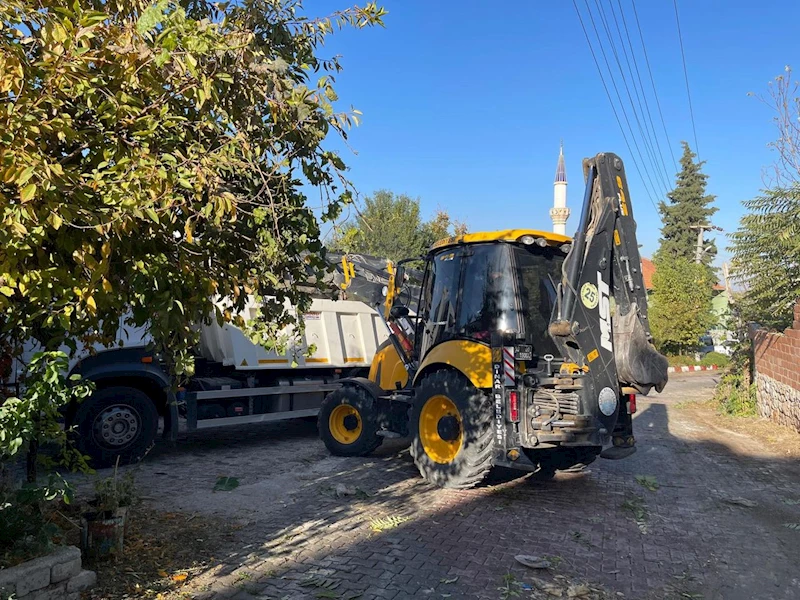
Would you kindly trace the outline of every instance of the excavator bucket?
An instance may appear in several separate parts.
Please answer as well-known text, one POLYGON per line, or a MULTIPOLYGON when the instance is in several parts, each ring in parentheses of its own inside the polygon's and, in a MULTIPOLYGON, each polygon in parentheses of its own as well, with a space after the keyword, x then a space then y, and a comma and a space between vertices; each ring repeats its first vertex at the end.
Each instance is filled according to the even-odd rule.
POLYGON ((636 304, 632 304, 631 308, 626 315, 620 315, 618 308, 612 320, 613 326, 614 352, 618 377, 621 384, 636 388, 641 393, 646 395, 653 386, 660 393, 667 383, 668 375, 668 360, 658 352, 649 340, 638 314, 636 304))

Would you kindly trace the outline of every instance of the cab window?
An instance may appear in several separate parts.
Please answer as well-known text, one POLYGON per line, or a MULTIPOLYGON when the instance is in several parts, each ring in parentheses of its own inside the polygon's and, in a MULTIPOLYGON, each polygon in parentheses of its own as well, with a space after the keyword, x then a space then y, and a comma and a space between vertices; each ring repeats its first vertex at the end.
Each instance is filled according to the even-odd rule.
POLYGON ((509 249, 505 244, 472 245, 464 258, 462 302, 457 323, 458 336, 479 340, 489 344, 493 331, 517 331, 518 327, 512 270, 510 262, 509 249))
POLYGON ((513 251, 519 289, 519 302, 525 342, 532 345, 536 356, 542 356, 546 354, 557 354, 557 347, 548 333, 549 323, 556 304, 556 285, 561 279, 561 273, 564 257, 562 253, 553 248, 533 247, 514 247, 513 251))
POLYGON ((429 264, 426 282, 423 291, 422 305, 427 307, 422 316, 424 323, 424 333, 420 350, 420 356, 424 356, 427 350, 437 343, 451 337, 455 326, 461 258, 459 253, 455 251, 446 251, 433 257, 429 264))

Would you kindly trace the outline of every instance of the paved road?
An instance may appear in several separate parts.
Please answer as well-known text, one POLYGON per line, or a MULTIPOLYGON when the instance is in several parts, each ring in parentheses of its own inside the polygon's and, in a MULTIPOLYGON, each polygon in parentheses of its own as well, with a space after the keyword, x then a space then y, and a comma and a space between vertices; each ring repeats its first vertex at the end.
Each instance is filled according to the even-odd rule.
POLYGON ((781 599, 800 598, 800 533, 783 525, 800 521, 800 468, 796 463, 765 452, 758 441, 721 427, 710 412, 685 409, 680 403, 710 397, 716 377, 705 374, 675 375, 663 394, 640 399, 635 424, 640 451, 625 461, 597 461, 583 474, 560 474, 551 482, 541 483, 523 479, 470 491, 438 490, 422 482, 403 447, 385 446, 366 460, 330 457, 316 437, 313 424, 300 422, 197 434, 148 458, 137 478, 155 509, 195 512, 239 524, 237 544, 229 555, 182 590, 204 598, 328 598, 325 586, 334 585, 337 598, 360 594, 362 598, 503 598, 500 588, 512 581, 517 591, 538 574, 515 563, 515 554, 547 555, 555 566, 550 572, 601 586, 611 594, 628 598, 781 599), (220 475, 239 477, 242 486, 229 493, 210 492, 220 475), (653 476, 659 487, 652 492, 636 481, 639 476, 653 476), (396 526, 377 533, 370 524, 380 518, 396 526), (339 483, 360 493, 337 498, 335 488, 339 483))

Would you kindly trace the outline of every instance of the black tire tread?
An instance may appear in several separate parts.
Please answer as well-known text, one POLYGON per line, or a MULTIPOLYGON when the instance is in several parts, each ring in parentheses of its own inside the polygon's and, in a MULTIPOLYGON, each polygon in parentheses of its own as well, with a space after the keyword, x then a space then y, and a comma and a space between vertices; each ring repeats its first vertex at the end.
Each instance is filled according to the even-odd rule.
POLYGON ((383 437, 377 435, 377 418, 375 401, 368 392, 359 386, 351 385, 346 385, 327 395, 321 406, 317 422, 319 435, 329 452, 336 456, 367 456, 377 449, 383 442, 383 437), (343 404, 349 404, 359 411, 362 423, 362 435, 352 444, 345 446, 335 440, 328 426, 330 413, 337 406, 343 404))
POLYGON ((158 411, 152 399, 140 389, 128 386, 112 386, 99 389, 78 406, 73 422, 77 431, 76 445, 83 454, 90 456, 92 467, 99 468, 114 466, 119 459, 119 464, 127 464, 137 462, 142 459, 154 443, 158 429, 158 411), (120 404, 125 402, 129 403, 141 413, 142 421, 142 434, 131 444, 118 452, 101 446, 93 441, 92 422, 107 404, 120 404))
POLYGON ((480 484, 492 469, 493 449, 492 411, 485 394, 476 388, 462 375, 456 371, 444 369, 425 376, 417 388, 416 399, 412 412, 410 427, 412 438, 410 453, 417 467, 424 478, 437 486, 454 489, 470 489, 480 484), (430 460, 425 452, 418 433, 419 414, 425 401, 436 393, 446 395, 457 405, 463 416, 463 408, 471 408, 470 412, 473 417, 469 432, 465 431, 464 436, 475 435, 474 439, 466 440, 454 462, 449 465, 443 465, 430 460))

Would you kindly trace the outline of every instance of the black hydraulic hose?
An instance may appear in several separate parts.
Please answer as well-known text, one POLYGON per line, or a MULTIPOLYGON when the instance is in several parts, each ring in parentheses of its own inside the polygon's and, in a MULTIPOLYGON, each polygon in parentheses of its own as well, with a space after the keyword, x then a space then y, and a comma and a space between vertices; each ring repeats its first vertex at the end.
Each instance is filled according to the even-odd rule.
POLYGON ((593 188, 597 173, 596 165, 592 164, 589 168, 579 228, 573 240, 566 275, 566 282, 561 317, 566 320, 571 321, 576 295, 576 288, 580 274, 580 270, 583 263, 586 241, 586 231, 589 223, 593 188))

